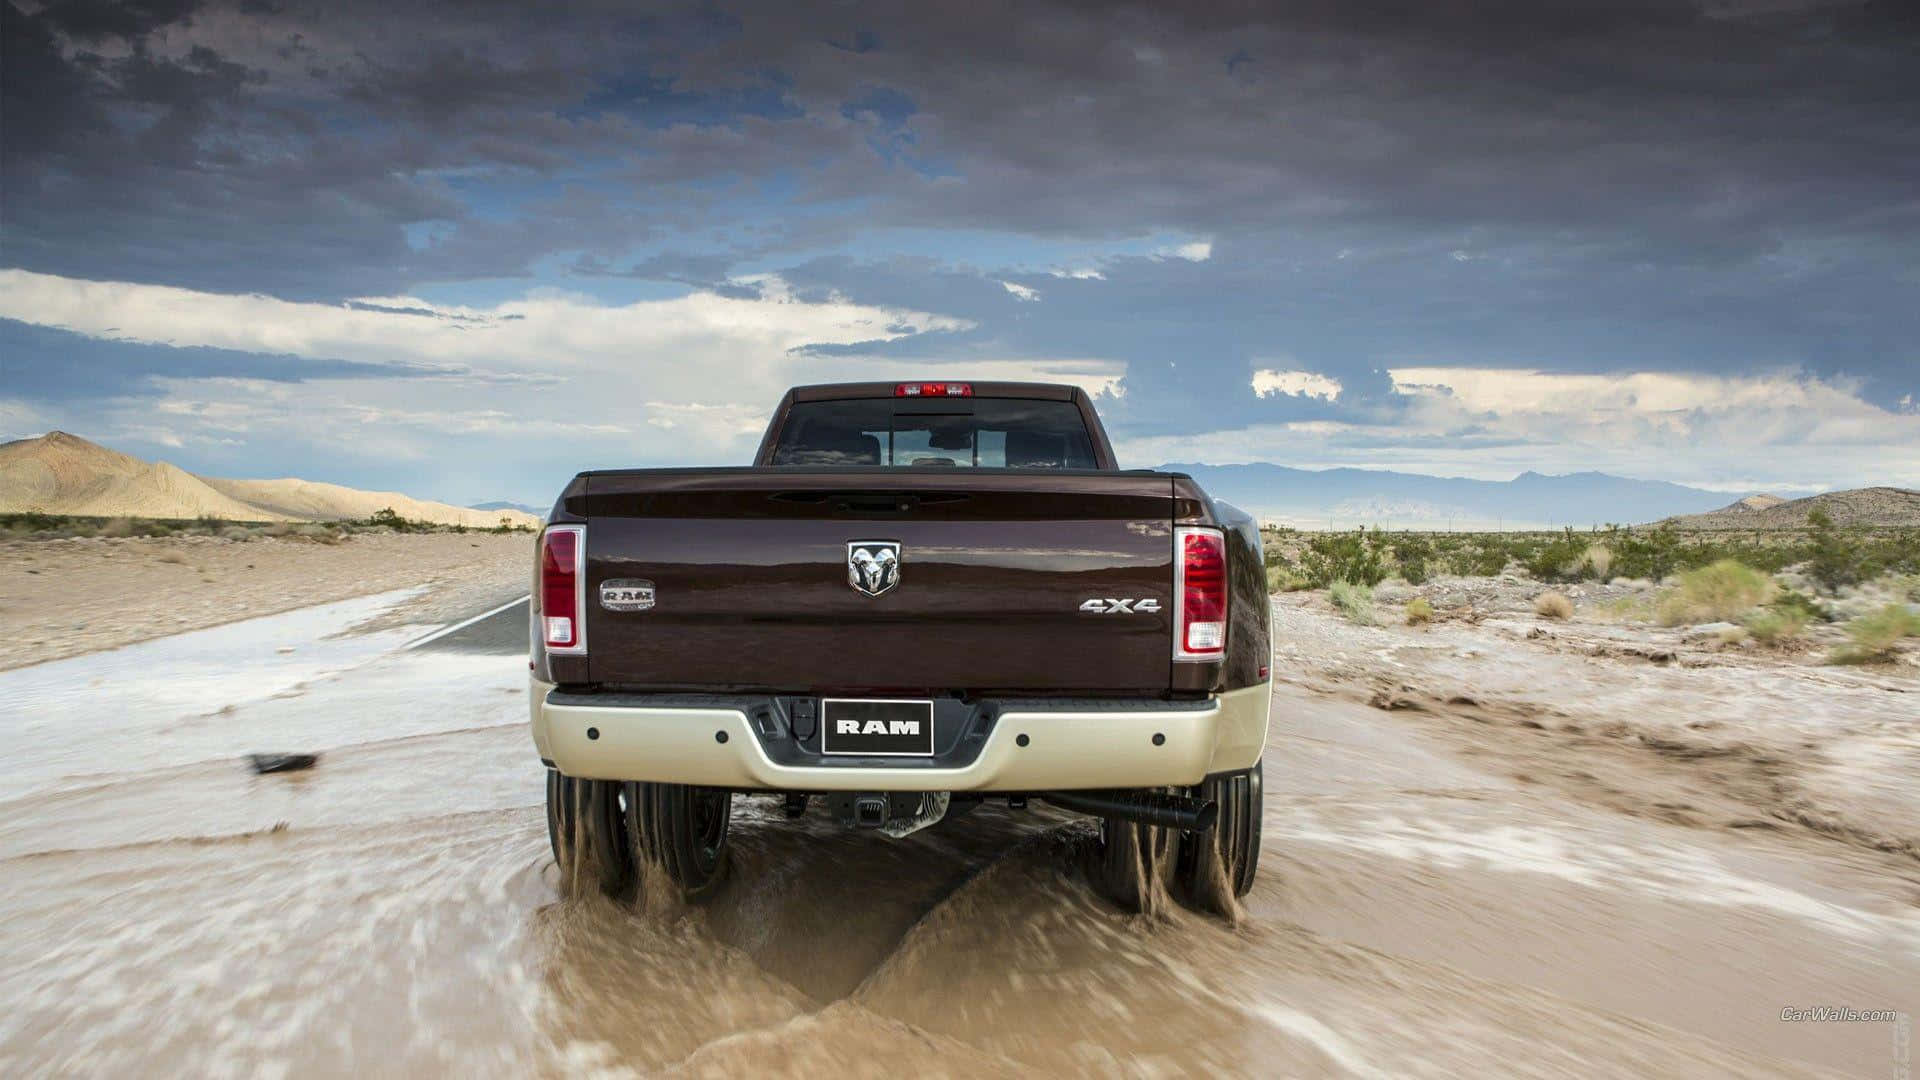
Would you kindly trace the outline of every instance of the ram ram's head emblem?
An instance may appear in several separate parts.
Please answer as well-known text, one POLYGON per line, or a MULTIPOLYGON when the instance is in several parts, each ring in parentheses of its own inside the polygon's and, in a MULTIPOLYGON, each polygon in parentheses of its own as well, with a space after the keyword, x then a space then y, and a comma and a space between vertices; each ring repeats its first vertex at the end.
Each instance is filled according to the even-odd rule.
POLYGON ((878 596, 892 589, 899 582, 900 543, 892 541, 854 541, 847 544, 848 583, 851 587, 867 596, 878 596))

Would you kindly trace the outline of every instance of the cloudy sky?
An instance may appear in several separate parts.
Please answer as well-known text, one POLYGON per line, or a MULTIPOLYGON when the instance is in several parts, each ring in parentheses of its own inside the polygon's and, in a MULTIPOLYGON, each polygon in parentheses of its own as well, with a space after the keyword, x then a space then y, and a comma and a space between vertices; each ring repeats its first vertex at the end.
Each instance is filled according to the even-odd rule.
POLYGON ((0 0, 4 123, 0 123, 0 440, 62 429, 213 475, 297 475, 463 501, 504 498, 543 503, 580 467, 743 462, 779 392, 793 382, 902 377, 1021 377, 1076 382, 1098 391, 1124 459, 1368 466, 1488 478, 1589 468, 1732 490, 1920 483, 1920 19, 1913 4, 1781 0, 1454 0, 1146 5, 1035 2, 916 5, 723 0, 686 6, 490 4, 0 0))

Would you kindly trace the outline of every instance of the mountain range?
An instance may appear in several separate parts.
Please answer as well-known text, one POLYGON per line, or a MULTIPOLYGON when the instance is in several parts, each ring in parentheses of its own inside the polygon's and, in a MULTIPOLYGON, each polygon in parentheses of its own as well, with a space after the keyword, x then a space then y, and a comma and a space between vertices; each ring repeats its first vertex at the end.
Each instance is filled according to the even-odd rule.
MULTIPOLYGON (((1920 493, 1898 488, 1867 488, 1856 492, 1753 494, 1728 504, 1728 493, 1594 472, 1550 475, 1529 471, 1504 482, 1352 468, 1309 470, 1264 463, 1221 465, 1170 463, 1157 468, 1191 475, 1216 497, 1254 513, 1261 521, 1312 530, 1378 526, 1415 529, 1533 529, 1655 522, 1667 519, 1695 528, 1763 528, 1803 525, 1808 509, 1821 504, 1842 524, 1910 524, 1920 517, 1920 493)), ((407 519, 490 528, 505 518, 515 525, 539 526, 542 510, 505 500, 467 507, 301 479, 233 479, 199 476, 164 462, 148 462, 57 430, 41 437, 0 444, 0 513, 39 512, 74 516, 172 518, 214 517, 242 521, 361 520, 387 507, 407 519)))
POLYGON ((515 525, 539 527, 541 516, 514 509, 460 507, 389 492, 366 491, 303 479, 232 479, 198 476, 165 462, 148 462, 57 430, 40 437, 0 444, 0 513, 34 512, 75 516, 187 519, 205 516, 237 521, 300 521, 361 520, 387 508, 406 519, 490 529, 505 519, 515 525))
POLYGON ((1529 471, 1504 482, 1352 468, 1308 470, 1265 463, 1218 465, 1171 463, 1158 468, 1192 475, 1212 495, 1253 513, 1264 521, 1306 529, 1340 529, 1367 525, 1417 529, 1530 529, 1644 523, 1674 516, 1710 512, 1726 505, 1728 494, 1659 481, 1638 480, 1597 472, 1550 475, 1529 471))

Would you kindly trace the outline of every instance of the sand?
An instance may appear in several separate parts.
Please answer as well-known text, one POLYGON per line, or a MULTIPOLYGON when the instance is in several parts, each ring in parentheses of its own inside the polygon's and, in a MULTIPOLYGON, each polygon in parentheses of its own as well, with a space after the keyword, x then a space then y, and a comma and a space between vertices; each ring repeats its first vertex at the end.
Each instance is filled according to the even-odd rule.
POLYGON ((42 437, 0 444, 0 513, 33 512, 64 516, 181 519, 208 517, 249 522, 363 520, 387 509, 406 519, 473 528, 493 528, 505 520, 517 527, 538 527, 538 517, 514 510, 480 510, 414 498, 397 492, 368 491, 292 478, 241 480, 196 476, 165 462, 147 462, 57 430, 42 437))
POLYGON ((1764 831, 1890 855, 1907 896, 1920 896, 1920 794, 1910 781, 1920 770, 1920 724, 1913 703, 1920 695, 1920 642, 1900 648, 1893 663, 1850 667, 1826 664, 1827 650, 1845 637, 1837 627, 1810 627, 1809 639, 1778 648, 1607 618, 1603 599, 1633 587, 1574 586, 1575 617, 1564 621, 1535 616, 1528 599, 1540 586, 1497 579, 1449 579, 1428 587, 1439 613, 1428 627, 1402 625, 1398 607, 1379 604, 1380 626, 1357 626, 1332 612, 1322 592, 1277 597, 1275 677, 1383 711, 1450 744, 1486 768, 1615 813, 1723 833, 1764 831))
POLYGON ((525 594, 531 576, 532 534, 403 534, 372 531, 353 534, 331 545, 293 538, 267 538, 239 541, 210 537, 0 540, 0 669, 13 668, 308 605, 412 586, 426 590, 403 614, 409 621, 438 622, 525 594))

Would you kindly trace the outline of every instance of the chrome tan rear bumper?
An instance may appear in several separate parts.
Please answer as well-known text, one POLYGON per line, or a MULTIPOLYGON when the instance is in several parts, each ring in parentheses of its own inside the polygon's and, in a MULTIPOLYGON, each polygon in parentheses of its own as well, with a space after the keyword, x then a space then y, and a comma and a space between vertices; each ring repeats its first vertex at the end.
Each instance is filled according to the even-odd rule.
POLYGON ((541 756, 567 775, 595 779, 664 782, 743 789, 810 791, 1032 791, 1192 785, 1211 774, 1247 768, 1259 759, 1268 728, 1268 685, 1223 693, 1196 707, 1165 710, 1010 709, 1002 712, 975 759, 956 768, 825 764, 791 765, 770 758, 742 709, 607 705, 549 702, 550 685, 533 685, 532 730, 541 756))

